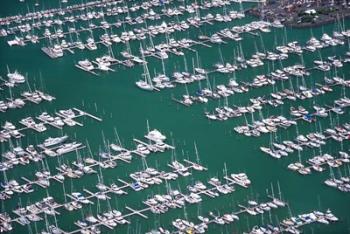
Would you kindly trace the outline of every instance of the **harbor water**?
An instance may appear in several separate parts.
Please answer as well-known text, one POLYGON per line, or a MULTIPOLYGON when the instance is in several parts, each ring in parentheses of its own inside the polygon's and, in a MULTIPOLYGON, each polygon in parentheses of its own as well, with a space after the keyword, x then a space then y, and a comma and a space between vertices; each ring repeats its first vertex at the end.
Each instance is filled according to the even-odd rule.
MULTIPOLYGON (((92 59, 108 53, 108 47, 98 44, 98 50, 92 51, 75 49, 73 54, 66 52, 63 58, 51 59, 40 49, 50 43, 45 40, 37 44, 28 43, 25 47, 7 45, 7 37, 0 37, 0 75, 5 79, 8 66, 11 71, 16 70, 27 77, 27 83, 12 89, 10 94, 8 88, 0 91, 1 100, 11 96, 19 96, 20 92, 29 88, 41 90, 55 97, 55 101, 36 104, 29 103, 22 108, 0 113, 0 124, 10 121, 18 126, 21 119, 31 116, 35 117, 43 112, 54 113, 59 110, 76 107, 101 118, 100 122, 85 116, 77 120, 84 125, 60 129, 49 127, 47 131, 39 133, 29 129, 22 132, 25 136, 18 140, 0 143, 0 152, 4 153, 12 147, 18 145, 24 146, 41 144, 46 138, 67 135, 72 139, 89 146, 77 152, 71 152, 60 157, 61 163, 69 164, 77 159, 77 154, 84 157, 92 154, 96 160, 107 143, 117 142, 116 131, 125 148, 130 149, 136 148, 132 138, 142 139, 147 132, 147 121, 151 129, 157 129, 167 136, 167 143, 176 147, 174 151, 169 150, 163 153, 153 153, 144 160, 137 156, 130 164, 118 160, 116 168, 101 170, 105 184, 110 184, 120 179, 130 181, 129 174, 143 169, 145 165, 165 171, 171 171, 167 164, 174 159, 196 161, 195 145, 197 146, 200 163, 209 170, 201 172, 193 171, 192 175, 168 182, 168 187, 181 189, 185 193, 187 185, 200 181, 206 182, 210 178, 216 176, 222 179, 225 165, 228 173, 246 172, 252 182, 248 189, 236 187, 236 192, 215 198, 209 198, 203 195, 201 203, 187 205, 183 208, 169 210, 164 214, 145 213, 147 219, 136 215, 129 218, 131 225, 119 225, 112 230, 101 226, 102 233, 145 233, 160 226, 173 230, 172 221, 180 217, 197 223, 196 217, 212 211, 217 215, 239 210, 238 204, 246 204, 248 200, 266 200, 273 184, 275 195, 279 184, 283 200, 289 203, 289 208, 283 208, 258 216, 241 215, 239 221, 226 225, 211 224, 206 233, 246 233, 256 225, 277 224, 285 218, 315 210, 325 211, 329 208, 339 218, 339 222, 327 225, 316 223, 300 228, 305 233, 350 233, 350 195, 325 185, 324 181, 330 177, 330 170, 327 166, 322 173, 314 172, 310 175, 304 176, 287 169, 288 164, 298 161, 298 154, 294 153, 278 160, 268 156, 260 151, 260 146, 268 146, 272 138, 282 140, 292 140, 299 134, 305 134, 350 121, 349 109, 344 109, 345 113, 339 116, 332 114, 326 118, 318 118, 314 124, 298 120, 298 125, 285 129, 281 128, 273 136, 266 134, 256 137, 246 137, 235 132, 232 128, 247 123, 244 116, 223 121, 210 121, 203 114, 225 104, 241 106, 249 104, 249 98, 271 94, 273 86, 251 89, 248 93, 236 94, 225 99, 212 99, 207 103, 187 107, 176 102, 172 98, 181 98, 187 91, 191 94, 207 86, 207 80, 186 85, 178 85, 172 89, 150 92, 139 89, 135 84, 141 77, 143 71, 142 64, 130 68, 120 65, 112 67, 116 71, 100 72, 97 77, 74 66, 79 60, 92 59)), ((313 36, 320 39, 325 32, 331 35, 333 31, 339 30, 339 25, 344 24, 346 29, 350 29, 350 20, 338 22, 314 28, 297 29, 289 28, 271 28, 271 32, 258 36, 246 33, 241 35, 243 40, 239 42, 228 39, 226 44, 213 44, 209 47, 199 45, 191 47, 198 52, 184 50, 185 56, 170 55, 164 61, 165 73, 170 76, 176 71, 193 71, 193 64, 198 64, 198 57, 202 68, 213 70, 215 64, 223 61, 232 63, 238 50, 242 50, 247 59, 258 50, 274 50, 275 46, 295 41, 303 45, 313 36)), ((153 195, 166 193, 167 185, 163 183, 139 192, 128 190, 128 194, 122 196, 111 194, 109 202, 93 200, 95 204, 85 205, 82 209, 70 212, 61 208, 56 218, 58 227, 68 232, 78 229, 74 222, 90 214, 97 214, 111 207, 127 214, 126 206, 142 210, 145 206, 142 202, 153 195)), ((308 68, 314 67, 314 60, 334 55, 344 57, 350 45, 347 41, 344 45, 326 48, 314 53, 306 52, 302 55, 290 54, 287 60, 271 62, 266 61, 263 67, 249 68, 231 74, 209 73, 208 78, 212 87, 226 83, 235 76, 238 82, 251 82, 256 75, 267 74, 276 69, 302 63, 308 68)), ((39 201, 49 194, 59 203, 64 203, 64 192, 62 183, 51 181, 51 186, 47 190, 36 186, 34 193, 15 195, 10 199, 1 201, 1 213, 6 212, 12 217, 12 209, 39 201)), ((332 105, 333 101, 350 93, 349 89, 336 86, 332 92, 309 99, 292 102, 288 101, 278 107, 265 106, 260 113, 264 116, 279 115, 289 116, 289 109, 300 105, 311 110, 313 105, 332 105)), ((209 35, 223 28, 246 24, 259 19, 247 15, 242 19, 205 25, 182 32, 176 32, 170 36, 179 39, 188 37, 197 40, 199 35, 209 35)), ((350 80, 350 65, 345 62, 343 67, 324 72, 313 69, 305 80, 307 87, 313 87, 327 77, 339 76, 350 80)), ((88 190, 97 191, 98 176, 93 174, 77 179, 65 178, 64 187, 66 193, 88 190)), ((33 10, 35 1, 2 0, 0 18, 33 10)), ((42 168, 42 162, 32 162, 26 166, 19 165, 6 172, 7 179, 15 179, 22 182, 21 177, 33 179, 36 171, 42 168)), ((12 233, 37 233, 45 228, 45 220, 24 226, 14 222, 12 233)), ((340 150, 349 151, 348 139, 342 142, 330 141, 321 148, 323 153, 335 154, 340 150)), ((146 57, 151 77, 162 72, 161 60, 154 57, 146 57)), ((305 148, 301 153, 302 162, 320 153, 319 149, 305 148)), ((58 158, 47 157, 46 162, 53 175, 58 165, 58 158)), ((126 50, 126 45, 121 43, 111 46, 115 57, 121 58, 120 52, 126 50)), ((39 1, 39 9, 58 7, 58 1, 39 1)), ((331 170, 336 175, 349 175, 348 165, 331 170)), ((131 53, 139 55, 140 41, 130 41, 131 53)), ((158 35, 152 39, 155 45, 167 40, 164 35, 158 35)), ((260 118, 259 113, 246 115, 248 123, 260 118)), ((233 3, 226 10, 240 10, 240 4, 233 3)), ((220 13, 224 13, 222 9, 210 9, 202 12, 220 13)), ((47 219, 50 224, 55 224, 54 217, 48 215, 47 219)), ((90 33, 82 32, 80 38, 86 40, 90 33)), ((282 82, 277 82, 274 89, 282 90, 282 82)), ((95 38, 104 33, 103 29, 95 31, 95 38)), ((248 9, 256 4, 244 3, 243 8, 248 9)), ((125 24, 125 31, 136 27, 125 24)), ((124 28, 112 29, 120 34, 124 28)), ((5 173, 1 173, 1 181, 5 181, 5 173)), ((169 22, 174 19, 165 17, 164 21, 169 22)), ((143 46, 149 45, 149 40, 145 40, 143 46)), ((179 20, 186 17, 179 15, 179 20)), ((160 24, 164 19, 155 22, 160 24)), ((295 78, 292 84, 297 85, 295 78)))

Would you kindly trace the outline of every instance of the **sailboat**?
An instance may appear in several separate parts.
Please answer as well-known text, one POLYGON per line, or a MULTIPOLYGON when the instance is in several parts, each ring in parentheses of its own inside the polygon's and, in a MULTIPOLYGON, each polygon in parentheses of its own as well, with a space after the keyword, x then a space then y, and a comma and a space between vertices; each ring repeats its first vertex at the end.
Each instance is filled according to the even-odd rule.
MULTIPOLYGON (((144 78, 144 80, 140 80, 135 82, 136 85, 141 89, 149 91, 153 91, 155 88, 152 83, 149 72, 148 68, 147 63, 143 63, 143 67, 144 73, 142 75, 144 78)), ((142 52, 142 60, 145 61, 144 55, 142 52)), ((140 50, 142 51, 143 49, 141 48, 140 50)))
POLYGON ((174 88, 175 86, 172 82, 171 84, 169 77, 166 75, 164 61, 165 60, 161 59, 162 63, 162 73, 155 76, 152 80, 154 83, 155 81, 155 87, 160 88, 158 89, 165 88, 174 88))
POLYGON ((193 167, 195 170, 202 171, 204 170, 204 167, 200 165, 200 162, 198 150, 196 144, 196 142, 194 142, 195 151, 196 155, 196 162, 197 163, 193 164, 193 167))

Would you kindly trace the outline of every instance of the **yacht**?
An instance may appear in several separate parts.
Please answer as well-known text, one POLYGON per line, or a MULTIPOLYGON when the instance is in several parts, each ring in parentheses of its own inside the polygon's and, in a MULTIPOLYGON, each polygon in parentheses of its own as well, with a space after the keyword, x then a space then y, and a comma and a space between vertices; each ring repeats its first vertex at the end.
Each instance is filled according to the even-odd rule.
POLYGON ((15 130, 17 128, 10 122, 6 121, 4 125, 2 127, 3 129, 11 131, 11 130, 15 130))
POLYGON ((96 50, 97 48, 96 44, 95 43, 94 39, 90 38, 88 38, 87 41, 86 48, 90 50, 96 50))
POLYGON ((59 144, 65 142, 68 137, 66 134, 65 136, 53 138, 50 137, 48 138, 43 142, 43 146, 48 147, 59 144))
POLYGON ((144 80, 140 80, 136 82, 135 81, 136 86, 137 86, 142 89, 145 90, 151 91, 155 89, 154 88, 152 84, 150 84, 144 80))
POLYGON ((74 142, 72 143, 68 143, 63 145, 58 149, 56 150, 57 154, 62 154, 67 153, 76 149, 82 145, 83 144, 79 143, 74 142))
POLYGON ((76 115, 72 109, 69 109, 65 110, 59 110, 59 113, 68 118, 72 118, 76 117, 76 115))
POLYGON ((56 58, 64 56, 63 55, 63 50, 61 46, 57 44, 56 44, 50 49, 52 50, 50 50, 53 56, 54 57, 56 58))
POLYGON ((166 140, 166 136, 163 135, 159 130, 155 129, 151 131, 145 136, 145 137, 156 142, 164 142, 162 141, 166 140))
POLYGON ((90 71, 94 69, 94 67, 92 63, 87 59, 83 60, 82 60, 78 62, 78 65, 82 67, 82 68, 88 70, 86 71, 90 71))
POLYGON ((19 73, 17 72, 19 71, 16 71, 12 73, 8 72, 7 77, 8 77, 10 82, 15 83, 24 83, 25 81, 25 77, 19 73))
POLYGON ((242 187, 246 187, 251 184, 251 181, 250 181, 245 173, 240 173, 238 174, 231 174, 231 178, 238 184, 244 186, 242 187))

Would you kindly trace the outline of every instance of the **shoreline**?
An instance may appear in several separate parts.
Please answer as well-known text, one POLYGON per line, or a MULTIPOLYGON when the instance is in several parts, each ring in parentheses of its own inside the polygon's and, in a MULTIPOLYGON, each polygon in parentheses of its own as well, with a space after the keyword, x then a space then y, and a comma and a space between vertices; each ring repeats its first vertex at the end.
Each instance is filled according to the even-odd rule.
MULTIPOLYGON (((308 28, 318 27, 336 22, 339 18, 338 19, 335 15, 330 18, 319 20, 315 22, 309 23, 298 23, 292 22, 294 21, 295 17, 294 18, 293 21, 288 21, 284 20, 284 18, 279 17, 267 16, 262 19, 267 21, 272 22, 279 19, 284 26, 297 29, 308 28)), ((246 11, 246 13, 250 15, 255 17, 260 18, 260 11, 255 8, 251 8, 246 11)), ((342 18, 346 19, 350 18, 350 11, 347 11, 346 14, 342 14, 341 17, 342 18)))

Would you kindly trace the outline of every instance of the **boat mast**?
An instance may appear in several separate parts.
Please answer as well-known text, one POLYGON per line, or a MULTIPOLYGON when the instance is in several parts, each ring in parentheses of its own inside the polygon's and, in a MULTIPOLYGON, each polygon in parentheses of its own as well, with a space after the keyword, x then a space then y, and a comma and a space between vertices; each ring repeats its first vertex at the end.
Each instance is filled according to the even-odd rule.
POLYGON ((274 190, 272 182, 271 185, 271 189, 272 197, 275 198, 274 194, 274 190))
POLYGON ((227 177, 228 177, 227 173, 227 169, 226 162, 224 164, 224 176, 227 177))
POLYGON ((66 192, 64 183, 62 183, 63 191, 64 201, 65 205, 67 203, 66 192))
POLYGON ((196 155, 196 159, 197 163, 200 163, 200 160, 198 150, 196 144, 196 142, 194 142, 195 151, 196 155))
POLYGON ((118 132, 116 128, 114 128, 114 130, 116 137, 117 143, 120 145, 118 146, 122 146, 121 140, 120 140, 118 132))
POLYGON ((278 191, 278 193, 280 201, 282 201, 281 192, 279 181, 277 181, 278 191))

